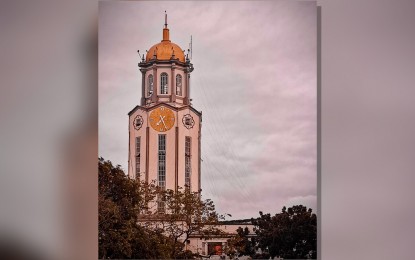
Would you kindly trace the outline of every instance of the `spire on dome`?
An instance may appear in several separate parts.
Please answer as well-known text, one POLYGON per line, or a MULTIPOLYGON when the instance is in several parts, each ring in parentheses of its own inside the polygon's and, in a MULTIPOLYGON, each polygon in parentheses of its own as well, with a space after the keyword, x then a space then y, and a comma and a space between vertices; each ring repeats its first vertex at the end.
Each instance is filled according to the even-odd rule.
POLYGON ((169 28, 167 28, 167 13, 165 10, 165 23, 163 27, 163 34, 161 42, 154 45, 150 48, 146 54, 145 62, 153 61, 154 60, 159 61, 163 60, 164 61, 169 61, 173 59, 185 63, 186 59, 185 54, 181 47, 171 41, 169 37, 169 28))
POLYGON ((161 41, 170 41, 169 38, 169 29, 167 27, 167 14, 165 10, 165 22, 164 26, 165 26, 163 29, 163 40, 161 41))
POLYGON ((165 27, 166 29, 167 27, 167 14, 165 9, 165 25, 164 23, 165 27))

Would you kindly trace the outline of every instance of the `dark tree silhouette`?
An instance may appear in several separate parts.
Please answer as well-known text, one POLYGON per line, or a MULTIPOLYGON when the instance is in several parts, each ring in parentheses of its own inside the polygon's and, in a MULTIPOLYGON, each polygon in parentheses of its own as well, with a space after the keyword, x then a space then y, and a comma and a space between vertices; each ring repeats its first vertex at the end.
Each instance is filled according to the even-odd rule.
POLYGON ((312 209, 308 209, 304 206, 300 205, 296 205, 287 209, 283 207, 282 212, 273 216, 259 212, 260 218, 252 219, 252 223, 256 226, 255 229, 260 248, 264 249, 268 248, 269 253, 271 257, 277 256, 286 259, 313 259, 317 258, 317 218, 316 214, 312 213, 312 209))
POLYGON ((100 158, 98 164, 99 175, 98 181, 99 223, 99 258, 135 259, 152 258, 169 258, 168 253, 173 245, 172 241, 161 234, 145 228, 137 224, 138 216, 138 212, 143 208, 144 200, 139 183, 127 177, 119 165, 114 167, 111 162, 100 158))
POLYGON ((197 235, 203 238, 208 238, 213 235, 222 234, 217 226, 224 217, 216 212, 213 200, 202 200, 200 192, 191 192, 187 189, 180 188, 176 191, 161 189, 154 184, 128 178, 119 165, 114 167, 111 162, 100 158, 98 163, 99 173, 99 258, 133 259, 154 258, 187 258, 192 256, 192 252, 184 250, 188 239, 193 235, 197 235), (162 209, 157 205, 162 202, 162 209))
POLYGON ((227 246, 225 250, 226 254, 230 255, 231 257, 241 255, 247 255, 252 256, 254 255, 256 250, 255 249, 256 241, 254 237, 250 237, 249 234, 250 233, 248 227, 242 228, 243 227, 238 227, 237 231, 237 235, 229 239, 228 240, 227 246))

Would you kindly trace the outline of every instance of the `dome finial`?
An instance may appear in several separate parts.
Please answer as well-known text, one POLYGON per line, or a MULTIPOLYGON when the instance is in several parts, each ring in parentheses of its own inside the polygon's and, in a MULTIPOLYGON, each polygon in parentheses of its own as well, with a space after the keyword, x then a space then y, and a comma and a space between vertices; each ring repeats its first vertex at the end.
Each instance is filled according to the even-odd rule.
POLYGON ((167 27, 167 14, 165 10, 165 22, 163 30, 163 40, 161 41, 170 41, 169 38, 169 29, 167 27))
POLYGON ((167 14, 165 9, 165 25, 164 23, 165 27, 166 29, 167 27, 167 14))

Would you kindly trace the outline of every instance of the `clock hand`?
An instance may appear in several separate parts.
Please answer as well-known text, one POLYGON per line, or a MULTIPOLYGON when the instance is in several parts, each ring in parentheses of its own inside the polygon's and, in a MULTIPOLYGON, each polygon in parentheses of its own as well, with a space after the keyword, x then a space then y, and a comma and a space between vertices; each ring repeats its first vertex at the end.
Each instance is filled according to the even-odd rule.
POLYGON ((162 117, 160 114, 160 118, 165 128, 167 129, 167 128, 163 119, 164 119, 165 116, 162 117))
MULTIPOLYGON (((158 126, 159 126, 165 116, 163 116, 163 119, 160 114, 161 121, 160 119, 156 124, 158 126)), ((163 124, 164 124, 164 123, 163 122, 163 124)))

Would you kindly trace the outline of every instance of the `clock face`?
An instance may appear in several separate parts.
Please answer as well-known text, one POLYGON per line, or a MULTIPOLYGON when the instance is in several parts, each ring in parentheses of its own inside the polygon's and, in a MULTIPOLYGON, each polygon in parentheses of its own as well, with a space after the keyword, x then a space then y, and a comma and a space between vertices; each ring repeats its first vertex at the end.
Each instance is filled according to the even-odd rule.
POLYGON ((193 128, 193 127, 195 123, 192 116, 190 114, 186 114, 185 116, 184 114, 182 121, 184 125, 187 129, 193 128))
POLYGON ((134 120, 133 124, 135 129, 138 130, 142 127, 144 121, 143 120, 142 116, 138 115, 134 118, 134 120))
POLYGON ((164 132, 167 131, 172 128, 175 122, 175 119, 174 112, 170 109, 166 107, 162 106, 160 106, 152 111, 149 118, 151 127, 155 130, 160 132, 164 132))

